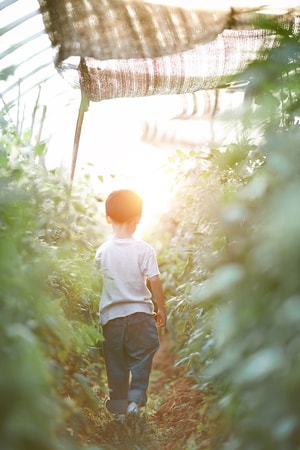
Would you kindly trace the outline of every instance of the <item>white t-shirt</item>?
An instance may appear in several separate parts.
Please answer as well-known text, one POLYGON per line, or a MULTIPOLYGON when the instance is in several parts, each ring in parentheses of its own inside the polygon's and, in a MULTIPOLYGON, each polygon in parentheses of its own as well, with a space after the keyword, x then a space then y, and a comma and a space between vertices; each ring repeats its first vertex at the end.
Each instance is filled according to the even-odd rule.
POLYGON ((144 241, 131 238, 112 238, 98 248, 95 259, 97 267, 101 274, 103 282, 103 286, 100 303, 100 321, 103 326, 110 320, 120 317, 124 317, 137 312, 142 312, 150 314, 154 314, 154 307, 151 298, 151 293, 146 285, 146 279, 158 275, 159 271, 155 253, 152 247, 144 241))

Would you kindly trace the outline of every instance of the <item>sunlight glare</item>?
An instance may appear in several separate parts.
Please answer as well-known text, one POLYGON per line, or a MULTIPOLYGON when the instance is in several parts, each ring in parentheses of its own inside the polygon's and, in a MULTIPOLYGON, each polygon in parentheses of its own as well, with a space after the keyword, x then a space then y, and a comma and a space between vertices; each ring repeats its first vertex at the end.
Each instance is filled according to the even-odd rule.
MULTIPOLYGON (((118 99, 91 105, 85 116, 80 142, 75 179, 82 174, 82 170, 90 173, 93 187, 99 197, 106 198, 111 191, 119 189, 133 189, 142 197, 144 206, 142 219, 139 227, 141 231, 150 227, 155 223, 159 214, 167 209, 170 198, 172 194, 173 176, 170 170, 165 170, 170 167, 169 156, 176 151, 144 143, 141 139, 144 121, 153 117, 165 119, 172 116, 178 107, 175 100, 171 108, 169 102, 154 97, 151 99, 118 99)), ((53 168, 59 166, 70 168, 73 135, 76 121, 76 110, 67 114, 64 109, 59 126, 55 128, 55 133, 50 141, 47 161, 47 168, 53 168)))
MULTIPOLYGON (((124 166, 121 173, 117 173, 112 177, 104 177, 104 181, 101 188, 104 192, 104 199, 108 196, 111 191, 121 189, 132 189, 138 193, 143 199, 143 209, 142 218, 136 233, 138 236, 142 236, 143 233, 154 227, 159 219, 161 213, 168 211, 172 195, 172 189, 174 182, 174 174, 170 171, 165 170, 168 164, 168 155, 163 151, 149 145, 139 143, 131 150, 128 165, 124 166)), ((103 205, 103 213, 104 211, 104 203, 103 205)))
POLYGON ((137 156, 134 173, 130 173, 130 181, 129 186, 139 194, 143 200, 143 210, 142 219, 140 225, 141 231, 146 230, 155 225, 159 219, 159 215, 168 210, 172 194, 172 189, 174 181, 174 174, 166 171, 167 163, 167 157, 163 152, 149 146, 148 152, 140 150, 137 156))

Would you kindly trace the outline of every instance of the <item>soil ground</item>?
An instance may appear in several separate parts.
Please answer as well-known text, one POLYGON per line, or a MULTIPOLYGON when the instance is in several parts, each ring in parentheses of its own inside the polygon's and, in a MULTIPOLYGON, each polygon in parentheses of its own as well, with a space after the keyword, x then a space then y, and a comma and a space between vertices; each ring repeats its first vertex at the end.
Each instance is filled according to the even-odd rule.
POLYGON ((101 408, 100 415, 95 416, 88 412, 88 430, 78 435, 79 439, 102 450, 209 450, 209 441, 207 433, 207 426, 201 417, 201 408, 204 404, 204 397, 199 389, 194 389, 194 381, 186 375, 183 366, 175 367, 176 355, 172 350, 172 346, 168 334, 164 334, 161 338, 161 347, 154 357, 153 366, 148 393, 149 400, 146 409, 136 418, 127 418, 126 424, 119 423, 106 412, 105 407, 101 408))

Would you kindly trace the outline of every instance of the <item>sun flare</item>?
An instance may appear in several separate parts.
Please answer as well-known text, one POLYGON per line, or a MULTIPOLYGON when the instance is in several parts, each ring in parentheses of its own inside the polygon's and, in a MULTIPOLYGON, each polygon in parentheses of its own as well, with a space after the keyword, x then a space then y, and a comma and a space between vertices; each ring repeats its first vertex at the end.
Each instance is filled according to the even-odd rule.
MULTIPOLYGON (((160 118, 165 119, 173 115, 176 104, 169 108, 164 102, 154 98, 153 101, 144 101, 137 99, 120 99, 99 104, 92 104, 85 116, 81 137, 75 178, 79 176, 81 169, 89 172, 93 179, 93 187, 101 198, 106 198, 111 191, 119 189, 133 189, 143 198, 143 215, 138 228, 141 232, 150 228, 157 220, 157 216, 167 209, 172 195, 172 189, 174 182, 174 175, 170 169, 170 149, 159 148, 144 142, 141 138, 144 121, 150 118, 160 118)), ((60 164, 64 167, 70 167, 72 145, 64 145, 64 153, 60 150, 68 135, 68 143, 72 142, 77 111, 73 111, 72 121, 69 114, 67 122, 64 114, 61 123, 61 131, 57 130, 50 143, 47 164, 49 168, 55 167, 60 164)))
POLYGON ((131 187, 143 198, 143 212, 140 226, 141 230, 148 229, 156 223, 160 214, 168 210, 172 195, 172 189, 174 181, 173 178, 173 174, 166 171, 166 164, 161 164, 164 159, 162 156, 161 161, 158 157, 157 161, 148 161, 148 163, 144 170, 138 173, 132 174, 131 183, 131 187))
POLYGON ((168 163, 168 157, 163 151, 147 146, 142 145, 132 150, 128 164, 123 166, 121 172, 117 173, 105 182, 102 187, 106 193, 104 195, 106 198, 111 191, 119 189, 132 189, 140 195, 143 200, 143 211, 141 220, 136 234, 142 234, 156 224, 160 214, 168 210, 172 194, 172 189, 174 182, 174 176, 171 171, 167 171, 168 163))

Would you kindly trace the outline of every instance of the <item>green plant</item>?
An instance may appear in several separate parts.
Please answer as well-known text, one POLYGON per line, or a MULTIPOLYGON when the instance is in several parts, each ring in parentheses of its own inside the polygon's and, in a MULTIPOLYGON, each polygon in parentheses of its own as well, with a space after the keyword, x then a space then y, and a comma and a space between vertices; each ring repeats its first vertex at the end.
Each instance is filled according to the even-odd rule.
POLYGON ((299 329, 299 260, 300 256, 299 173, 299 101, 298 62, 299 34, 297 30, 279 22, 267 22, 263 24, 278 35, 278 46, 251 65, 242 78, 250 80, 245 99, 245 113, 243 117, 245 139, 224 149, 213 150, 208 168, 204 169, 200 159, 181 156, 181 183, 172 215, 174 224, 170 249, 166 256, 167 265, 177 264, 172 273, 178 285, 170 303, 170 326, 182 359, 200 388, 206 388, 206 407, 203 412, 212 421, 212 448, 231 450, 293 450, 298 448, 300 442, 299 427, 300 413, 298 405, 299 375, 298 341, 299 329), (209 200, 209 215, 203 207, 203 199, 207 199, 212 186, 217 195, 209 200))
POLYGON ((100 391, 103 368, 99 347, 102 338, 97 319, 97 308, 98 284, 93 262, 94 252, 92 243, 101 236, 101 224, 97 210, 97 203, 84 181, 71 195, 68 183, 59 172, 47 172, 37 158, 35 145, 28 147, 28 142, 20 137, 9 119, 5 115, 6 127, 1 133, 0 208, 0 255, 1 309, 1 368, 0 391, 1 403, 6 406, 0 418, 1 440, 3 447, 9 450, 77 448, 78 444, 68 438, 67 428, 72 428, 75 436, 79 426, 84 424, 83 408, 98 409, 98 400, 91 387, 98 386, 100 391))

